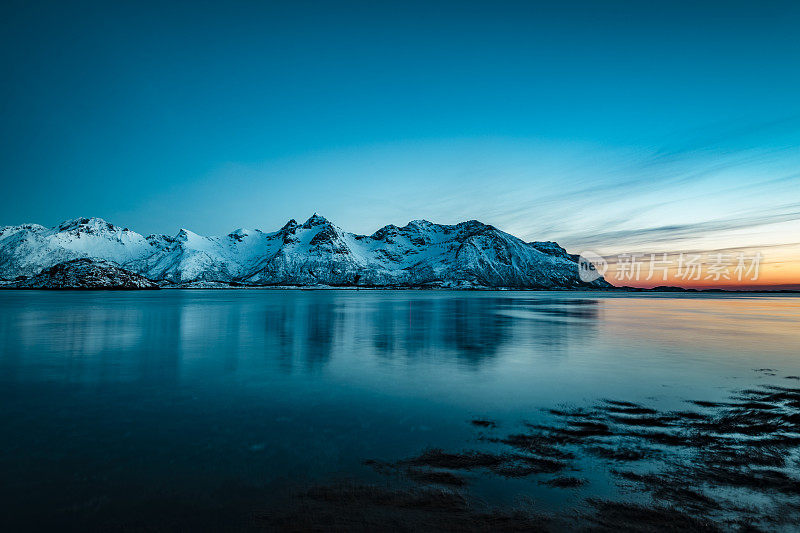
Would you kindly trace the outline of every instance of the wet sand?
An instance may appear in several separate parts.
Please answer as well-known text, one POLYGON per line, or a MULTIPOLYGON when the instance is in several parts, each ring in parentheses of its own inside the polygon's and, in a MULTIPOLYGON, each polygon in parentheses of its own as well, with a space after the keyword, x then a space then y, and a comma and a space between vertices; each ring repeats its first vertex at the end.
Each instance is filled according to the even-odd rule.
MULTIPOLYGON (((381 529, 400 531, 554 531, 571 529, 609 531, 753 531, 792 530, 800 521, 800 482, 798 460, 800 445, 800 387, 766 385, 732 392, 727 402, 688 401, 686 410, 664 411, 622 399, 603 399, 590 408, 548 409, 548 423, 525 424, 525 431, 505 434, 499 424, 487 418, 465 421, 477 430, 476 442, 494 444, 494 451, 465 448, 460 450, 425 449, 415 456, 393 461, 368 459, 364 462, 386 479, 381 485, 350 482, 310 487, 294 495, 289 506, 257 514, 256 525, 272 530, 363 531, 381 529), (492 507, 470 493, 471 474, 509 479, 528 478, 553 490, 576 490, 585 485, 579 460, 587 455, 600 459, 622 492, 633 498, 605 499, 587 492, 581 506, 551 514, 534 502, 523 502, 511 508, 492 507)), ((786 376, 787 383, 793 383, 794 376, 786 376)))

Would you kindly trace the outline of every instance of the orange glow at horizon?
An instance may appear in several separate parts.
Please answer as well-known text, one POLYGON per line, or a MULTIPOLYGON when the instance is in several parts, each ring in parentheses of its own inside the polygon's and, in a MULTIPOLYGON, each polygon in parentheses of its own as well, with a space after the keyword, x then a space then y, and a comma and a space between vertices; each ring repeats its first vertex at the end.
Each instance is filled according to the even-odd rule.
POLYGON ((704 289, 718 288, 723 289, 783 288, 800 289, 800 256, 793 248, 780 253, 760 252, 749 250, 742 252, 745 262, 745 267, 749 267, 755 254, 762 253, 758 265, 758 276, 752 271, 736 272, 739 254, 728 254, 728 263, 718 267, 719 275, 713 269, 715 254, 704 254, 696 271, 689 271, 684 264, 683 270, 679 271, 679 253, 670 253, 667 257, 667 262, 663 262, 663 254, 655 254, 655 261, 651 269, 652 254, 637 255, 634 262, 639 262, 639 266, 631 266, 630 258, 624 255, 618 256, 605 256, 609 266, 604 276, 607 281, 616 286, 627 286, 639 288, 651 288, 659 286, 673 286, 685 288, 704 289))

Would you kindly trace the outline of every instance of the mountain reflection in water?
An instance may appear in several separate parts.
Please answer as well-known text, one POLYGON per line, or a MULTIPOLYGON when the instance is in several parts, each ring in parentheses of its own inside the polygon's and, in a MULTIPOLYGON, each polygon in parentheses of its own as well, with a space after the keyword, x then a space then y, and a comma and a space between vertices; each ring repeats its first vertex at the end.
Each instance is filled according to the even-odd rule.
MULTIPOLYGON (((374 478, 364 459, 392 461, 416 456, 428 446, 458 451, 475 443, 474 418, 496 421, 502 435, 514 433, 523 422, 537 422, 546 408, 589 407, 604 399, 628 400, 666 411, 686 408, 686 400, 724 401, 734 389, 785 382, 787 376, 799 376, 800 298, 792 296, 707 295, 649 295, 579 292, 486 292, 303 290, 167 290, 150 292, 0 292, 0 456, 2 516, 0 526, 53 527, 66 522, 85 527, 157 522, 168 527, 212 529, 245 520, 256 508, 301 484, 347 477, 374 478)), ((484 500, 503 504, 525 495, 553 509, 572 506, 584 496, 523 479, 500 481, 476 476, 469 485, 484 500)), ((608 492, 610 485, 599 472, 580 491, 608 492)))

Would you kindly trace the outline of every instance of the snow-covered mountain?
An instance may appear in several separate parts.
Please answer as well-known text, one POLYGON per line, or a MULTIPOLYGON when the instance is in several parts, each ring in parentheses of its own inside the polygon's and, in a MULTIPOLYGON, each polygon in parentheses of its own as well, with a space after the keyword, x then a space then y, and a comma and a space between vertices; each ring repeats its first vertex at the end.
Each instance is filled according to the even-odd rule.
POLYGON ((292 219, 278 231, 267 233, 257 230, 239 229, 223 237, 205 237, 182 228, 176 236, 152 235, 147 237, 97 218, 81 218, 65 222, 53 228, 30 224, 0 228, 0 279, 11 280, 28 278, 60 263, 82 258, 105 261, 166 286, 232 285, 255 286, 313 286, 417 287, 596 288, 611 287, 603 278, 587 283, 580 281, 576 256, 570 255, 554 242, 525 242, 492 226, 473 220, 454 225, 439 225, 423 220, 413 221, 403 227, 387 225, 370 236, 347 233, 316 213, 301 225, 292 219))

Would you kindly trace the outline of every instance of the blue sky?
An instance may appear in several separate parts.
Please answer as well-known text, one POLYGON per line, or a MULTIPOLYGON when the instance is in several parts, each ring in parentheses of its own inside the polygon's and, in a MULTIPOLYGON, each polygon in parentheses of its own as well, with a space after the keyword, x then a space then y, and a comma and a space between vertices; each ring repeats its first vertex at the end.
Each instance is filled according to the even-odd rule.
POLYGON ((101 2, 8 2, 1 7, 0 170, 4 194, 0 200, 0 224, 35 222, 50 225, 78 216, 99 216, 141 232, 175 233, 181 226, 205 234, 222 234, 238 227, 278 228, 289 218, 305 218, 316 210, 348 230, 369 233, 383 225, 424 218, 447 224, 474 217, 528 239, 556 239, 571 248, 614 249, 792 245, 800 213, 800 2, 101 2))

